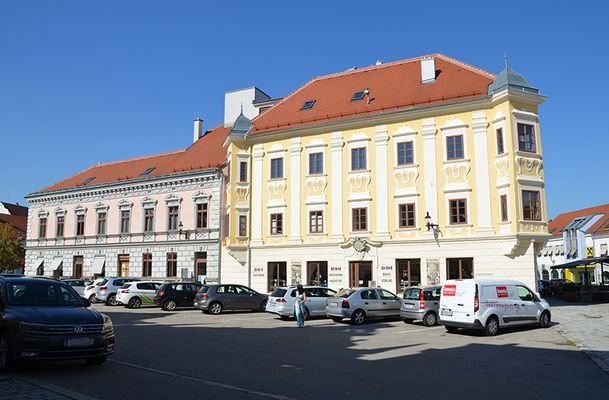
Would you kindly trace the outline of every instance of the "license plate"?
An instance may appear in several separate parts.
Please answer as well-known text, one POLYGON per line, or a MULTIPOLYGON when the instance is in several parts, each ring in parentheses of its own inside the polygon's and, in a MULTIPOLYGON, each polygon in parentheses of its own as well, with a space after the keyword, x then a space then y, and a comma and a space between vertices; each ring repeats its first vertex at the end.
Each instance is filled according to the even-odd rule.
POLYGON ((338 306, 338 303, 336 302, 330 302, 330 304, 329 302, 330 306, 334 306, 334 307, 338 306))
POLYGON ((404 304, 404 308, 407 309, 414 309, 414 304, 404 304))
POLYGON ((449 309, 441 309, 440 315, 441 314, 443 316, 451 316, 453 315, 453 311, 449 309))
POLYGON ((88 347, 93 345, 94 341, 94 339, 89 337, 80 337, 76 338, 72 338, 66 339, 64 343, 64 347, 88 347))

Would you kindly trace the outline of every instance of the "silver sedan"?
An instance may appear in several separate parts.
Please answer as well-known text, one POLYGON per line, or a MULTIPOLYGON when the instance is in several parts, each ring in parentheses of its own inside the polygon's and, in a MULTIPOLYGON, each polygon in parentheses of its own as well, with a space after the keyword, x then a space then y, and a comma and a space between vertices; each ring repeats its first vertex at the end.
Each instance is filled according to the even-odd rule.
POLYGON ((359 287, 360 288, 342 289, 333 297, 328 298, 326 304, 326 313, 333 321, 338 322, 345 318, 349 318, 353 324, 359 325, 364 323, 367 319, 378 318, 399 318, 402 301, 398 296, 384 289, 379 288, 359 287))

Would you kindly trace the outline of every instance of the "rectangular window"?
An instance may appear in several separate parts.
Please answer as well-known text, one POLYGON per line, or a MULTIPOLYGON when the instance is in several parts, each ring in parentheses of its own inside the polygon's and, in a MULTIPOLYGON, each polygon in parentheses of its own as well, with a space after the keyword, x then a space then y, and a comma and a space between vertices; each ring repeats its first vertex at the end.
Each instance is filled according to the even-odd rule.
POLYGON ((106 234, 106 212, 99 212, 98 214, 97 233, 98 235, 102 235, 106 234))
POLYGON ((142 260, 142 275, 143 277, 147 277, 152 276, 152 254, 150 253, 143 253, 142 260))
POLYGON ((367 208, 354 208, 352 211, 352 231, 367 231, 367 208))
POLYGON ((59 237, 63 237, 64 235, 64 231, 65 217, 63 216, 59 216, 57 217, 56 236, 59 237))
POLYGON ((173 252, 169 252, 168 254, 167 252, 167 265, 166 276, 169 277, 176 277, 177 275, 177 253, 173 252))
POLYGON ((76 235, 77 236, 84 236, 85 228, 85 215, 81 214, 77 216, 76 235))
POLYGON ((323 174, 323 153, 319 152, 320 153, 313 153, 309 154, 309 175, 323 174))
POLYGON ((45 217, 41 217, 39 220, 39 238, 46 238, 47 218, 45 217))
POLYGON ((463 135, 458 135, 456 136, 450 136, 446 138, 447 148, 447 160, 455 160, 464 158, 463 147, 463 135))
POLYGON ((523 219, 526 220, 541 221, 541 214, 540 191, 530 191, 522 190, 523 219))
POLYGON ((283 234, 283 224, 282 220, 283 214, 279 213, 275 214, 271 214, 270 216, 271 220, 271 234, 274 235, 279 235, 283 234))
POLYGON ((201 229, 209 227, 208 226, 208 206, 207 202, 202 204, 197 204, 196 216, 197 226, 196 224, 197 229, 201 229))
POLYGON ((519 123, 517 125, 518 135, 518 139, 519 151, 530 152, 536 153, 536 147, 534 129, 533 125, 519 123))
POLYGON ((239 167, 239 181, 242 182, 247 182, 247 162, 245 161, 240 161, 239 167))
POLYGON ((449 201, 450 223, 451 225, 460 224, 466 224, 467 220, 466 199, 455 199, 449 201))
POLYGON ((497 154, 502 154, 505 152, 504 149, 504 145, 503 130, 502 128, 498 128, 496 131, 497 147, 497 154))
POLYGON ((309 213, 310 219, 310 233, 323 233, 323 212, 321 211, 312 211, 309 213))
POLYGON ((367 168, 366 159, 366 150, 365 146, 360 148, 353 148, 351 151, 352 171, 360 170, 364 170, 367 168))
POLYGON ((144 232, 153 232, 154 230, 154 209, 152 208, 146 208, 144 211, 144 232))
POLYGON ((130 211, 126 210, 122 210, 124 211, 121 211, 121 216, 120 233, 129 233, 130 231, 130 211))
POLYGON ((271 159, 271 179, 278 179, 283 178, 283 158, 273 158, 275 159, 271 159))
POLYGON ((178 223, 179 225, 178 216, 178 211, 179 207, 177 206, 172 206, 168 207, 168 230, 170 231, 174 231, 178 229, 178 223))
POLYGON ((399 204, 399 228, 411 228, 416 226, 415 221, 415 206, 414 202, 409 204, 399 204))
POLYGON ((413 156, 413 141, 397 143, 397 149, 398 165, 410 165, 414 163, 413 156))
POLYGON ((283 287, 287 286, 287 262, 268 262, 268 286, 267 291, 271 291, 278 287, 283 287))
POLYGON ((247 235, 247 216, 245 215, 240 215, 239 218, 239 226, 238 228, 240 237, 246 237, 247 235))
POLYGON ((473 258, 448 258, 447 261, 447 275, 448 279, 471 279, 474 277, 473 272, 473 258))
POLYGON ((501 194, 500 199, 501 220, 503 222, 509 221, 508 220, 508 210, 507 199, 507 195, 502 195, 501 194))

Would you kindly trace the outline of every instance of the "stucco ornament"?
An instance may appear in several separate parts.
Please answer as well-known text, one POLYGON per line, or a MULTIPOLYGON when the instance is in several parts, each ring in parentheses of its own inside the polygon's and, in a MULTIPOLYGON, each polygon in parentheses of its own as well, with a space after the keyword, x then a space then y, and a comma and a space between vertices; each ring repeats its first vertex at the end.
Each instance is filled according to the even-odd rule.
POLYGON ((339 244, 340 248, 346 249, 352 247, 355 251, 360 257, 364 257, 366 253, 370 250, 370 247, 381 247, 383 242, 374 241, 370 239, 358 237, 354 237, 356 238, 351 238, 344 242, 339 244))

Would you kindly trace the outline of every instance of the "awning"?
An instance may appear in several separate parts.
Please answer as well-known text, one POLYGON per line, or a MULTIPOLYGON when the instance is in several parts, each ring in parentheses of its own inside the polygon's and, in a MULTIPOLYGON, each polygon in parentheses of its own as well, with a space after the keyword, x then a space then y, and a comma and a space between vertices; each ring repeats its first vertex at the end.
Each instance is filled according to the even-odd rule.
POLYGON ((39 258, 34 261, 33 269, 38 269, 44 262, 44 258, 39 258))
POLYGON ((54 258, 52 263, 51 265, 51 269, 52 271, 56 271, 62 267, 63 258, 54 258))
POLYGON ((551 269, 561 269, 574 268, 580 266, 587 266, 593 264, 602 264, 609 263, 609 256, 604 256, 602 257, 594 257, 581 259, 573 261, 568 263, 552 266, 551 269))
POLYGON ((95 257, 94 260, 92 268, 91 275, 102 275, 105 264, 105 257, 95 257))

